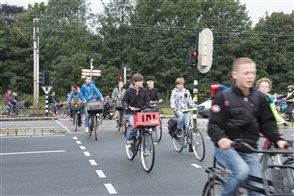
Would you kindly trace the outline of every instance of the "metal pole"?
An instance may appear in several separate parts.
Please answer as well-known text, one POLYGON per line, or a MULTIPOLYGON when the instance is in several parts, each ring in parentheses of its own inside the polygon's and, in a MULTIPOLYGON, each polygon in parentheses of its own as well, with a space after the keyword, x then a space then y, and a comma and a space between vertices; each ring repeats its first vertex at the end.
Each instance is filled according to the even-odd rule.
POLYGON ((92 77, 93 63, 94 59, 91 59, 90 62, 90 76, 92 82, 92 77))
POLYGON ((38 18, 34 18, 33 21, 33 47, 34 47, 33 51, 34 57, 33 56, 34 62, 34 71, 33 75, 34 85, 34 102, 33 100, 34 109, 37 109, 39 105, 39 42, 39 23, 38 25, 39 20, 38 18))
POLYGON ((123 66, 123 72, 124 84, 126 84, 127 77, 126 74, 126 66, 123 66))
POLYGON ((45 110, 45 116, 48 117, 48 113, 49 105, 48 106, 49 100, 48 102, 49 96, 48 95, 49 93, 48 88, 46 85, 45 98, 45 105, 46 109, 45 110))

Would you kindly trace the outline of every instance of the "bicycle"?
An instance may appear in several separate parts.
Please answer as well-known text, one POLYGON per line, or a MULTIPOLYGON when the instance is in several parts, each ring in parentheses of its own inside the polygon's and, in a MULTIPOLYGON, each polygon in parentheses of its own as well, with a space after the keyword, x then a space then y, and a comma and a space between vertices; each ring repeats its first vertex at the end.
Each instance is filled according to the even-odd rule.
POLYGON ((7 117, 29 117, 31 114, 30 110, 27 109, 26 105, 26 101, 19 101, 21 102, 17 102, 16 105, 13 106, 13 110, 12 113, 9 114, 9 109, 7 106, 6 109, 8 113, 7 112, 7 117), (13 114, 15 115, 12 115, 13 114))
POLYGON ((69 111, 64 107, 64 105, 66 102, 62 103, 57 103, 56 106, 56 110, 55 112, 53 111, 54 109, 53 105, 51 104, 48 105, 48 113, 54 116, 55 115, 59 118, 65 118, 69 115, 69 111))
MULTIPOLYGON (((80 99, 78 98, 73 98, 71 102, 70 103, 70 111, 72 114, 73 120, 73 124, 75 132, 76 132, 78 127, 80 127, 81 123, 82 123, 81 120, 81 111, 83 107, 82 108, 82 103, 80 99)), ((67 107, 66 108, 67 110, 67 107)))
MULTIPOLYGON (((263 165, 263 173, 269 173, 270 170, 272 180, 266 177, 260 178, 250 175, 246 183, 242 184, 239 190, 238 195, 242 195, 245 191, 252 191, 266 195, 294 195, 294 164, 291 165, 288 164, 284 165, 263 165), (255 185, 248 183, 254 181, 255 185)), ((201 196, 214 196, 221 195, 229 173, 225 167, 217 165, 217 161, 214 157, 213 167, 209 167, 205 170, 208 175, 208 180, 205 185, 201 196)), ((248 143, 243 140, 235 140, 232 146, 237 147, 245 147, 252 152, 266 154, 270 155, 271 154, 282 154, 287 155, 294 153, 290 151, 284 152, 285 151, 267 150, 257 150, 251 147, 248 143)))
MULTIPOLYGON (((145 110, 141 110, 141 111, 136 113, 134 117, 134 126, 137 130, 137 134, 132 143, 131 142, 131 146, 125 145, 126 151, 127 156, 129 160, 133 160, 137 154, 138 151, 140 151, 141 162, 144 170, 147 172, 151 171, 154 165, 155 157, 155 148, 153 139, 151 133, 154 127, 159 125, 159 113, 157 112, 149 112, 145 110)), ((127 125, 128 127, 128 122, 127 125)))
MULTIPOLYGON (((157 126, 153 128, 152 136, 155 136, 153 137, 156 142, 160 142, 162 138, 162 123, 164 116, 160 111, 159 118, 160 116, 160 124, 157 126)), ((156 107, 157 109, 157 104, 160 103, 162 103, 162 99, 158 100, 160 101, 151 101, 152 105, 152 107, 156 107)))
POLYGON ((183 135, 183 137, 177 137, 176 133, 172 134, 172 139, 175 150, 180 153, 180 151, 181 153, 184 147, 185 149, 188 145, 192 145, 188 147, 191 148, 192 148, 197 160, 202 161, 204 160, 205 156, 205 144, 203 136, 201 132, 197 127, 197 126, 192 124, 193 121, 190 115, 189 126, 187 132, 182 129, 182 131, 181 135, 183 135))
POLYGON ((124 110, 122 108, 120 109, 115 109, 117 110, 119 115, 118 116, 119 120, 118 118, 118 122, 117 126, 118 132, 122 131, 125 135, 126 127, 126 118, 124 110))
POLYGON ((102 122, 103 114, 103 103, 100 101, 90 101, 89 103, 88 101, 87 107, 89 123, 89 136, 91 136, 94 131, 95 138, 96 142, 98 140, 97 137, 97 132, 100 122, 102 122))

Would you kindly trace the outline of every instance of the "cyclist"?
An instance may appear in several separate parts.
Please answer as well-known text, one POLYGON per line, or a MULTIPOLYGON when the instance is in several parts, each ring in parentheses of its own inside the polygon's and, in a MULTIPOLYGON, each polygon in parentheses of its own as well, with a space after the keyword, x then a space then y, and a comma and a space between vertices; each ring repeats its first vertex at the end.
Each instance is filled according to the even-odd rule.
POLYGON ((82 100, 85 105, 84 111, 85 113, 85 132, 89 133, 89 129, 88 127, 89 123, 87 107, 87 103, 91 101, 95 101, 96 100, 95 97, 96 95, 103 103, 104 101, 104 99, 101 93, 97 87, 93 84, 91 82, 91 78, 90 76, 86 76, 85 82, 87 82, 81 87, 80 91, 80 95, 82 100))
MULTIPOLYGON (((121 101, 124 96, 124 95, 126 91, 127 90, 123 88, 124 84, 121 80, 120 82, 119 80, 118 87, 113 90, 111 98, 116 101, 121 101)), ((117 126, 118 128, 119 120, 119 111, 116 111, 116 118, 117 126)))
POLYGON ((143 86, 143 79, 144 79, 142 75, 138 73, 137 73, 132 76, 132 81, 125 94, 122 101, 123 108, 124 108, 126 113, 130 128, 126 136, 126 144, 130 146, 133 139, 136 135, 137 131, 134 127, 134 116, 136 108, 140 108, 140 109, 148 107, 150 107, 150 100, 147 91, 143 86))
MULTIPOLYGON (((211 108, 211 112, 208 125, 208 133, 212 141, 215 145, 215 156, 220 163, 231 171, 228 179, 225 185, 222 195, 236 195, 241 184, 247 180, 249 174, 258 177, 262 177, 261 167, 259 163, 259 156, 255 153, 247 153, 245 149, 235 149, 231 147, 232 141, 236 139, 243 139, 251 141, 255 143, 259 138, 259 131, 277 145, 281 150, 287 143, 279 134, 275 120, 265 96, 259 91, 253 88, 254 81, 256 77, 256 64, 251 58, 238 58, 233 62, 232 71, 232 76, 234 80, 231 89, 224 91, 216 96, 214 103, 211 108), (229 101, 225 99, 229 97, 229 101)), ((249 195, 255 195, 250 190, 249 195)), ((255 149, 257 145, 251 144, 255 149)))
POLYGON ((147 83, 147 91, 151 102, 152 101, 159 101, 158 90, 157 88, 154 88, 154 81, 150 80, 148 80, 147 83))
POLYGON ((11 103, 16 103, 17 101, 11 97, 11 90, 7 90, 5 95, 4 98, 4 103, 7 107, 8 105, 8 116, 13 115, 12 113, 13 111, 13 104, 11 103))
MULTIPOLYGON (((81 99, 81 96, 79 90, 78 92, 78 88, 77 85, 72 85, 72 90, 69 95, 67 101, 68 104, 70 104, 71 100, 74 99, 81 99)), ((78 119, 79 117, 78 121, 79 123, 78 125, 80 128, 81 124, 81 112, 78 113, 78 119)), ((70 114, 70 118, 73 118, 73 113, 71 109, 70 114)))
POLYGON ((57 104, 55 103, 60 103, 60 100, 57 99, 55 91, 52 91, 51 95, 48 96, 48 103, 51 107, 52 105, 52 111, 55 115, 57 111, 57 106, 56 106, 57 104))
POLYGON ((195 104, 192 99, 190 92, 186 89, 185 90, 184 85, 185 81, 184 78, 181 77, 176 79, 175 83, 175 87, 172 91, 170 101, 170 106, 175 115, 177 119, 177 131, 176 133, 177 137, 183 137, 182 133, 184 128, 185 133, 188 134, 188 129, 189 125, 190 117, 188 110, 188 106, 195 107, 195 104))
POLYGON ((286 101, 288 106, 288 110, 287 112, 289 116, 289 121, 292 122, 293 120, 292 110, 294 109, 294 85, 289 85, 287 88, 288 91, 287 94, 280 97, 278 98, 285 98, 286 96, 286 101))

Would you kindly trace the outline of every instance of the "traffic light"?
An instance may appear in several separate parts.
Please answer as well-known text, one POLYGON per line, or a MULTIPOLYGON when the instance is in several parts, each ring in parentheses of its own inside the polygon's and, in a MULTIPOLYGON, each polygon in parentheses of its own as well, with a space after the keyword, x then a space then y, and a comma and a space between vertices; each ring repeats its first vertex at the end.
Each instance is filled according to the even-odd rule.
POLYGON ((189 51, 188 58, 189 56, 188 63, 188 64, 194 66, 198 64, 198 50, 196 49, 191 50, 193 51, 189 51))
POLYGON ((202 73, 207 73, 210 69, 212 65, 212 61, 213 45, 213 34, 211 30, 207 28, 204 28, 199 35, 198 46, 198 53, 199 51, 198 58, 198 70, 202 73))
POLYGON ((45 71, 43 72, 44 74, 43 75, 44 81, 43 85, 47 86, 51 86, 52 84, 52 78, 53 80, 52 75, 50 71, 45 71))
POLYGON ((39 72, 39 84, 44 85, 44 72, 39 72))

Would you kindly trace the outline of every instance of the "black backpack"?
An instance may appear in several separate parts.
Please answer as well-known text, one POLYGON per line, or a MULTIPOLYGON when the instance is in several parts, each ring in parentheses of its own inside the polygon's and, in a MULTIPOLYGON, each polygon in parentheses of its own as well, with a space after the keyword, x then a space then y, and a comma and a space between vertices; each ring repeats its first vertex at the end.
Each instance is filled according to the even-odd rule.
POLYGON ((173 139, 177 130, 177 119, 173 118, 172 118, 170 119, 169 119, 167 123, 168 125, 168 132, 173 139))

